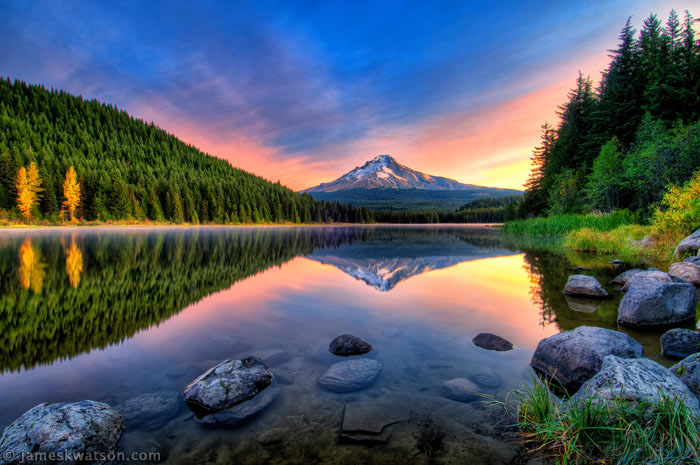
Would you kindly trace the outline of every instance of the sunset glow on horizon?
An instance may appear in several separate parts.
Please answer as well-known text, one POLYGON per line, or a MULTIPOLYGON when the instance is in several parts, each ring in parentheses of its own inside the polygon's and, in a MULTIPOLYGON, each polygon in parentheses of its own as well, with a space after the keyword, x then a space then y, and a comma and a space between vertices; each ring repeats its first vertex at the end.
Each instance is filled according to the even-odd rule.
POLYGON ((67 8, 50 3, 0 6, 0 23, 6 32, 0 40, 0 76, 56 88, 118 106, 134 116, 151 122, 207 153, 227 160, 234 166, 299 190, 332 180, 377 155, 390 153, 397 161, 419 171, 472 184, 521 189, 528 176, 532 150, 539 142, 542 123, 558 124, 557 106, 562 104, 580 71, 597 83, 609 60, 606 51, 617 46, 617 35, 630 14, 636 29, 651 12, 664 19, 672 7, 682 13, 693 1, 627 1, 529 5, 513 2, 487 6, 466 2, 450 4, 379 4, 351 5, 343 2, 300 5, 271 2, 243 3, 230 9, 214 4, 203 6, 135 3, 122 6, 85 4, 67 8))

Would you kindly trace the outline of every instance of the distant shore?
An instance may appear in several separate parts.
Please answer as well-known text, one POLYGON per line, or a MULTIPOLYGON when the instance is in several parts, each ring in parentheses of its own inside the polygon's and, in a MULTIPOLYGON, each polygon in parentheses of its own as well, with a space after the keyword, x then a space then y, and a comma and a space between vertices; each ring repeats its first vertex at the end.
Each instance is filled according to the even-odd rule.
POLYGON ((497 228, 503 226, 503 223, 298 223, 275 223, 217 224, 147 224, 143 223, 133 224, 108 224, 46 225, 0 225, 0 231, 16 231, 20 232, 29 231, 74 230, 107 229, 169 229, 178 228, 182 229, 207 228, 278 228, 301 227, 366 227, 370 226, 393 227, 486 227, 497 228))

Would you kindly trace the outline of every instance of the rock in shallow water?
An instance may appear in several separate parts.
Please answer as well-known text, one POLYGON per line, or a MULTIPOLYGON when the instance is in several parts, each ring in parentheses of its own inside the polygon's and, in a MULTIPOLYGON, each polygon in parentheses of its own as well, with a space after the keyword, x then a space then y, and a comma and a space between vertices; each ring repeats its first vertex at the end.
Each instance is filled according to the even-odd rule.
POLYGON ((626 359, 610 355, 605 357, 600 371, 592 378, 585 383, 569 402, 575 403, 588 398, 599 399, 605 401, 617 400, 626 403, 636 404, 645 403, 655 403, 661 400, 661 395, 681 401, 697 415, 700 411, 700 405, 697 398, 689 388, 668 370, 656 362, 645 358, 626 359))
POLYGON ((670 283, 674 282, 673 278, 667 273, 659 270, 655 270, 649 269, 649 270, 640 272, 635 274, 630 277, 620 290, 626 292, 633 286, 639 283, 650 282, 666 282, 670 283))
POLYGON ((284 350, 278 349, 272 349, 274 350, 256 351, 254 355, 269 367, 274 367, 285 363, 292 359, 292 355, 288 352, 284 350))
POLYGON ((677 277, 683 279, 683 280, 696 286, 696 287, 700 286, 700 266, 692 263, 686 262, 680 263, 675 263, 670 266, 669 271, 669 275, 677 277))
POLYGON ((568 279, 563 292, 566 295, 575 297, 596 298, 604 298, 608 296, 607 292, 597 280, 596 278, 586 275, 571 275, 568 279))
POLYGON ((573 330, 553 335, 540 341, 530 363, 535 370, 548 379, 553 379, 560 383, 564 389, 571 393, 575 392, 586 381, 594 376, 601 368, 604 357, 611 354, 625 358, 639 358, 644 356, 643 347, 628 335, 620 332, 596 327, 582 326, 573 330))
POLYGON ((669 331, 662 335, 661 342, 662 353, 666 358, 678 360, 682 359, 700 351, 700 332, 687 329, 676 328, 669 331))
MULTIPOLYGON (((62 459, 51 463, 86 463, 69 459, 76 454, 107 454, 114 451, 124 428, 122 417, 107 404, 87 400, 78 402, 37 405, 25 413, 4 430, 0 443, 0 463, 20 463, 20 459, 30 453, 54 454, 62 459), (16 461, 11 460, 12 456, 16 461)), ((105 461, 97 459, 87 463, 100 464, 105 461)))
MULTIPOLYGON (((618 313, 618 324, 634 327, 647 327, 664 326, 679 323, 694 319, 697 305, 697 292, 694 285, 687 283, 650 282, 639 282, 634 284, 620 302, 618 313)), ((632 279, 628 284, 636 281, 632 279)))
POLYGON ((262 361, 254 357, 250 357, 242 360, 226 360, 213 367, 196 379, 185 388, 184 399, 192 411, 200 418, 212 413, 233 407, 256 396, 273 382, 274 377, 262 361))
POLYGON ((490 333, 480 333, 472 339, 473 344, 479 347, 490 350, 499 351, 508 351, 513 349, 513 344, 501 337, 490 333))
POLYGON ((275 380, 273 383, 251 399, 243 402, 231 408, 219 411, 208 415, 200 419, 201 423, 224 426, 232 426, 244 420, 252 417, 258 414, 275 400, 282 390, 279 385, 275 380))
POLYGON ((373 444, 383 444, 387 443, 391 434, 391 425, 410 420, 410 409, 406 409, 406 402, 401 400, 380 398, 382 399, 366 399, 350 402, 345 405, 340 438, 345 442, 373 444))
POLYGON ((181 399, 179 393, 175 391, 160 391, 145 394, 132 398, 116 406, 115 409, 123 416, 126 427, 130 430, 134 429, 155 430, 160 428, 179 413, 181 404, 181 399))
POLYGON ((627 283, 633 276, 644 271, 640 269, 635 268, 633 269, 627 270, 620 274, 610 281, 610 284, 623 285, 627 283))
POLYGON ((372 359, 363 358, 349 360, 333 364, 319 379, 318 382, 324 389, 338 393, 358 391, 369 387, 374 381, 381 371, 382 367, 381 363, 372 359))
POLYGON ((493 389, 500 387, 502 383, 502 380, 500 375, 494 371, 480 371, 469 376, 469 379, 474 382, 483 387, 493 389))
POLYGON ((696 395, 700 396, 700 353, 695 353, 682 360, 670 368, 669 370, 685 384, 696 395))
POLYGON ((346 334, 337 337, 329 344, 328 351, 336 355, 344 356, 361 355, 370 352, 373 348, 371 345, 362 339, 352 335, 346 334))
POLYGON ((441 389, 443 396, 456 401, 466 403, 485 399, 479 395, 480 390, 476 384, 469 380, 464 378, 455 378, 444 382, 441 386, 441 389))

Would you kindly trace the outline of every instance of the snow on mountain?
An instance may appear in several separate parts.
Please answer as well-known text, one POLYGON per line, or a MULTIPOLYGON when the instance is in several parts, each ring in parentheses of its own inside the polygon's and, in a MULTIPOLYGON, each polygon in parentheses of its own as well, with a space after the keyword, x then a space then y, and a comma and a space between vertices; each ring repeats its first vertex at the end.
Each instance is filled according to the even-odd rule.
POLYGON ((356 189, 410 189, 433 190, 462 190, 471 189, 476 186, 459 183, 454 180, 442 177, 433 176, 422 173, 400 164, 390 155, 380 155, 331 182, 323 183, 304 192, 334 192, 339 190, 356 189))

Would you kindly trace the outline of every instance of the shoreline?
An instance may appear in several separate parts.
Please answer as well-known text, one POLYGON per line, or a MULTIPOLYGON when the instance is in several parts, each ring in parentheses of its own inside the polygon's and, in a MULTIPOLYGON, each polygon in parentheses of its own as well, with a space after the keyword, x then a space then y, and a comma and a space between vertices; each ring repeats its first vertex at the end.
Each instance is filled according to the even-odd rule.
POLYGON ((71 231, 106 229, 110 230, 115 229, 202 229, 235 228, 247 229, 252 228, 291 228, 300 227, 307 228, 330 227, 447 227, 469 227, 500 228, 504 223, 303 223, 299 224, 289 223, 271 223, 261 224, 250 223, 246 224, 159 224, 97 224, 75 225, 24 225, 0 226, 0 231, 6 232, 51 231, 55 230, 62 231, 71 231))

